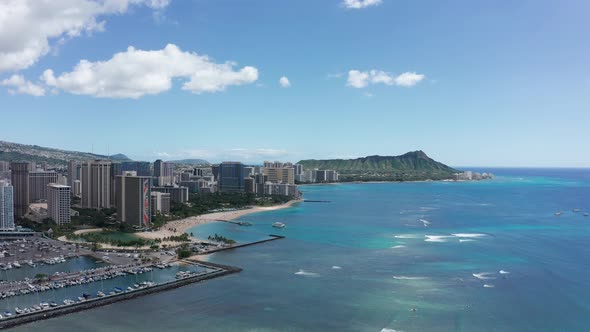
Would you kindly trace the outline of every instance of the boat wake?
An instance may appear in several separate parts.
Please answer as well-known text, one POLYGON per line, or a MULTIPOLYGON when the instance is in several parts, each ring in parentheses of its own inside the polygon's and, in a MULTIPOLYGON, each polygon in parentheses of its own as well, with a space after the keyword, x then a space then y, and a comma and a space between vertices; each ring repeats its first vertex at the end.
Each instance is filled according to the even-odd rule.
POLYGON ((294 273, 296 275, 306 276, 311 277, 318 277, 319 275, 318 273, 310 272, 300 269, 299 271, 294 273))
POLYGON ((463 238, 477 238, 487 236, 486 234, 476 233, 453 233, 455 234, 450 234, 456 237, 463 238))
POLYGON ((423 277, 409 276, 393 276, 394 279, 399 280, 424 280, 428 279, 427 277, 423 277))
POLYGON ((407 246, 403 245, 397 245, 390 248, 394 249, 404 248, 407 246))
POLYGON ((472 275, 477 278, 481 280, 492 280, 497 278, 493 276, 492 277, 492 273, 484 272, 480 273, 473 273, 472 275))
POLYGON ((483 287, 486 288, 494 288, 495 286, 491 284, 484 284, 483 287))
POLYGON ((459 242, 473 242, 476 240, 472 239, 459 239, 459 242))
POLYGON ((499 273, 502 274, 509 274, 510 272, 504 270, 500 270, 499 273))

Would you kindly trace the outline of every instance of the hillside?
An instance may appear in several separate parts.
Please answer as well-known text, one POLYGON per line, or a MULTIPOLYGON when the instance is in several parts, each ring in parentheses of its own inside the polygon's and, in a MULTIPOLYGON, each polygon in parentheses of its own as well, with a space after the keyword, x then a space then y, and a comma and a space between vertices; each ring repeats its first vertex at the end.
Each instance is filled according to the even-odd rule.
POLYGON ((414 151, 398 156, 371 156, 354 159, 309 160, 302 160, 298 162, 306 169, 335 170, 341 174, 341 181, 397 181, 420 180, 435 180, 452 178, 453 174, 460 172, 427 156, 423 151, 414 151))
POLYGON ((110 157, 96 154, 89 153, 48 148, 35 145, 27 145, 2 141, 0 141, 0 161, 33 161, 39 163, 45 163, 52 166, 62 166, 66 165, 68 160, 76 160, 81 161, 99 159, 107 159, 119 161, 126 161, 130 160, 128 157, 122 154, 117 154, 110 157))
POLYGON ((167 161, 170 163, 184 165, 190 165, 194 166, 199 165, 207 165, 211 164, 207 161, 202 159, 182 159, 184 160, 179 160, 167 161))

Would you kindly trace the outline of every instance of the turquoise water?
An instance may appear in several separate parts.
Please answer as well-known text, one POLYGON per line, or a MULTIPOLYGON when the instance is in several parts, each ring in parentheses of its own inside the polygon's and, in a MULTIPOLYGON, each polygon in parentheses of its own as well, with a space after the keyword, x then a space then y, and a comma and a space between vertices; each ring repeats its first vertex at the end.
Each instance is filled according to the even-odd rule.
POLYGON ((331 203, 301 203, 289 209, 246 216, 242 220, 254 223, 250 228, 221 223, 210 224, 193 230, 196 236, 219 234, 244 242, 279 233, 288 238, 212 255, 211 261, 245 268, 241 273, 159 294, 17 328, 20 332, 36 328, 66 331, 160 331, 164 329, 182 331, 378 331, 385 329, 408 332, 415 331, 587 331, 590 324, 590 218, 582 215, 590 210, 590 170, 561 170, 499 169, 491 171, 499 175, 494 181, 454 183, 438 182, 363 184, 345 184, 302 187, 306 199, 331 200, 331 203), (278 220, 288 226, 279 230, 270 226, 278 220), (562 216, 554 216, 555 211, 564 211, 562 216), (582 212, 571 212, 578 207, 582 212))

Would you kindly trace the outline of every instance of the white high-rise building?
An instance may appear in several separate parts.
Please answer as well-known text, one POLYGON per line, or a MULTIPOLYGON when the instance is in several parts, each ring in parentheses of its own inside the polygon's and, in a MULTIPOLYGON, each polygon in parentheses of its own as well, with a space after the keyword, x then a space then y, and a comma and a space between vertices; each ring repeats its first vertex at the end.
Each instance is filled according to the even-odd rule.
POLYGON ((71 190, 69 186, 62 185, 58 184, 48 184, 48 196, 47 203, 48 217, 50 218, 59 225, 70 223, 71 220, 70 215, 70 206, 71 190))
POLYGON ((9 182, 4 180, 0 180, 0 231, 11 231, 15 229, 14 214, 13 189, 9 182))

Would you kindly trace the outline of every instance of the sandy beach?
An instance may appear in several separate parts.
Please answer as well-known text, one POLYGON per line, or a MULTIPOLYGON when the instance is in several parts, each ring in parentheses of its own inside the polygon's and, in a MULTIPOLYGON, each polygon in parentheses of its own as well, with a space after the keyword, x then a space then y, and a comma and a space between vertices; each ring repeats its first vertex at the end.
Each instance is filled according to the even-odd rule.
POLYGON ((234 220, 246 215, 256 213, 268 211, 273 211, 290 207, 295 204, 300 202, 303 200, 293 200, 284 204, 268 207, 254 207, 247 209, 231 211, 218 212, 201 215, 173 221, 169 222, 159 230, 151 232, 136 233, 137 235, 147 239, 155 239, 181 235, 192 227, 222 220, 234 220))

